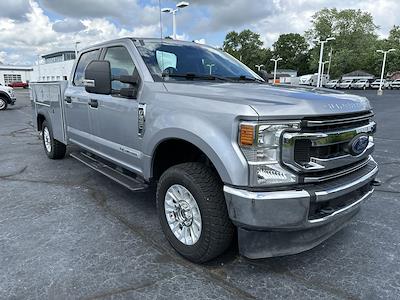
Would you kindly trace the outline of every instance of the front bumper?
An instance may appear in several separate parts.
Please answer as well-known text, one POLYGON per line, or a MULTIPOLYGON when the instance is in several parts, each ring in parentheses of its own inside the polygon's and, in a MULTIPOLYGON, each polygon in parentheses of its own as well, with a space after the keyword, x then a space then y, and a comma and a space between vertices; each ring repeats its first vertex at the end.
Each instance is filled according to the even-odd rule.
POLYGON ((13 98, 9 98, 8 100, 8 104, 13 105, 15 104, 16 100, 16 99, 14 96, 13 98))
POLYGON ((312 248, 325 240, 343 227, 358 211, 361 203, 370 197, 373 191, 372 183, 378 171, 376 164, 372 158, 367 166, 361 170, 323 183, 303 185, 297 189, 276 191, 255 192, 228 186, 224 186, 224 191, 230 218, 238 228, 239 248, 242 255, 251 258, 260 258, 285 255, 298 253, 312 248))

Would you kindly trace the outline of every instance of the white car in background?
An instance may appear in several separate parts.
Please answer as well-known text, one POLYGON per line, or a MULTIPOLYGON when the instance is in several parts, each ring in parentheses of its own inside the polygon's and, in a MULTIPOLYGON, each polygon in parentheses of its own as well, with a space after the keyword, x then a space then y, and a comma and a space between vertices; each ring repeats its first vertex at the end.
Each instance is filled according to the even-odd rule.
POLYGON ((370 87, 370 84, 368 80, 366 79, 361 79, 351 84, 351 87, 357 89, 364 89, 364 90, 370 87))
POLYGON ((0 84, 0 111, 3 110, 7 109, 7 106, 10 105, 14 105, 16 98, 14 94, 14 91, 12 87, 4 86, 0 84))
MULTIPOLYGON (((376 79, 375 81, 370 84, 371 88, 375 89, 379 89, 380 83, 381 85, 381 81, 380 79, 376 79)), ((382 89, 384 89, 389 87, 389 83, 384 79, 382 81, 382 89)))
POLYGON ((327 88, 332 88, 336 89, 337 88, 339 84, 339 80, 331 80, 329 81, 325 84, 326 89, 327 88))
POLYGON ((348 79, 348 80, 341 81, 339 84, 338 88, 343 89, 350 89, 351 87, 352 82, 353 84, 353 80, 348 79))
POLYGON ((393 81, 390 83, 390 88, 395 89, 400 89, 400 79, 397 79, 393 81))

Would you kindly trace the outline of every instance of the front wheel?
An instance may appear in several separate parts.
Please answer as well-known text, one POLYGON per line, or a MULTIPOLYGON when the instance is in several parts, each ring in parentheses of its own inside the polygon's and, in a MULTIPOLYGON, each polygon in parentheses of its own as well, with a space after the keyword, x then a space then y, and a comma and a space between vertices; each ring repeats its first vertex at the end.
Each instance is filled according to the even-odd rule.
POLYGON ((0 98, 0 111, 5 110, 6 110, 8 105, 6 99, 5 99, 1 97, 0 98))
POLYGON ((51 124, 46 121, 44 121, 42 125, 42 131, 43 143, 44 149, 47 155, 50 159, 60 159, 64 157, 66 152, 66 145, 54 139, 52 129, 50 125, 51 124))
POLYGON ((157 188, 157 209, 162 229, 167 239, 174 249, 183 256, 193 262, 202 263, 210 260, 222 254, 231 244, 234 233, 234 227, 229 218, 227 210, 221 182, 215 172, 203 164, 199 163, 184 163, 170 168, 161 176, 157 188))

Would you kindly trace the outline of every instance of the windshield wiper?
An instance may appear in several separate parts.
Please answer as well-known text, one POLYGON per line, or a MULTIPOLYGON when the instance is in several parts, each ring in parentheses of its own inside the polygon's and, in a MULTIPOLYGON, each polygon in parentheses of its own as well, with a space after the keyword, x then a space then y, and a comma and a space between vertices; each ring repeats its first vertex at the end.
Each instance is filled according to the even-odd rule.
POLYGON ((262 80, 254 77, 248 77, 244 75, 240 75, 242 76, 234 77, 230 77, 228 78, 233 80, 240 81, 248 81, 262 83, 266 83, 262 80))
POLYGON ((162 77, 168 77, 185 78, 188 80, 198 79, 207 80, 217 80, 228 81, 232 82, 233 80, 230 78, 217 75, 207 75, 191 73, 187 73, 183 74, 175 73, 170 74, 168 73, 162 73, 162 77))

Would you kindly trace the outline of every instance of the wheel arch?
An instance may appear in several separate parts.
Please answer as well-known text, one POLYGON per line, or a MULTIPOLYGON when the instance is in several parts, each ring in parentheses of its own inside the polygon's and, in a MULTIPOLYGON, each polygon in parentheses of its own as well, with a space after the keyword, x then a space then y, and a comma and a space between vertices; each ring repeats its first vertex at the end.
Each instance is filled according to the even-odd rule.
POLYGON ((36 119, 36 125, 37 131, 41 131, 42 130, 42 126, 45 120, 48 120, 48 117, 47 119, 44 113, 38 113, 36 119))
POLYGON ((11 102, 11 98, 6 92, 2 91, 0 91, 0 98, 2 98, 6 100, 8 104, 9 103, 11 102))
POLYGON ((219 156, 215 152, 215 151, 200 138, 193 135, 191 137, 173 136, 159 140, 154 146, 151 157, 150 174, 150 178, 157 180, 165 170, 174 165, 186 162, 202 162, 208 165, 215 170, 222 182, 230 182, 231 180, 229 173, 219 156))

